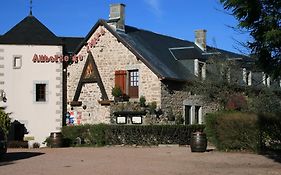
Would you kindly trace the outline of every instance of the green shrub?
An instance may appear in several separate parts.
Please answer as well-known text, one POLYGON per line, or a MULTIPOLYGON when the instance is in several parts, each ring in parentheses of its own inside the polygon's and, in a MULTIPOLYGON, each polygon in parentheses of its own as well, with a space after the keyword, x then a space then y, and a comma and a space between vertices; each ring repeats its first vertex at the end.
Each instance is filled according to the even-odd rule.
POLYGON ((197 130, 203 130, 204 125, 113 125, 100 124, 96 125, 89 125, 73 126, 69 126, 63 127, 62 131, 64 138, 71 140, 72 145, 75 145, 76 141, 78 137, 82 140, 82 145, 96 146, 113 145, 122 145, 120 144, 131 145, 135 144, 138 145, 147 145, 170 144, 189 144, 190 137, 191 133, 197 130))
POLYGON ((141 107, 145 107, 146 105, 146 98, 143 96, 141 96, 139 100, 139 103, 141 107))
POLYGON ((258 152, 260 147, 260 138, 258 122, 258 116, 254 114, 250 113, 232 112, 221 112, 207 115, 206 120, 206 132, 210 142, 211 142, 220 150, 247 150, 251 151, 258 152))
POLYGON ((116 86, 112 88, 112 96, 117 97, 121 97, 122 95, 122 91, 120 87, 118 86, 116 86))
POLYGON ((276 115, 268 114, 259 114, 259 124, 260 128, 261 140, 262 145, 261 145, 263 150, 281 150, 281 117, 276 115))
POLYGON ((28 148, 28 141, 8 141, 8 143, 7 147, 10 148, 28 148))
POLYGON ((9 130, 10 124, 10 118, 8 113, 5 113, 1 108, 0 111, 0 127, 4 132, 7 136, 9 130))
POLYGON ((205 131, 208 137, 208 140, 216 146, 220 150, 247 150, 257 152, 263 152, 269 150, 281 150, 281 118, 275 115, 271 114, 259 114, 235 112, 217 112, 219 113, 208 114, 206 117, 206 126, 205 131))

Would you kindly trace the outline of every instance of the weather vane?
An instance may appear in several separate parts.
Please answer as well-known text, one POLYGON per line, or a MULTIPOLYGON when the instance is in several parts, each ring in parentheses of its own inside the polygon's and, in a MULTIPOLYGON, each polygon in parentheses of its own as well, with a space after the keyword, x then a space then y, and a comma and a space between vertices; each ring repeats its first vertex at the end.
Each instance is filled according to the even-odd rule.
POLYGON ((32 16, 32 0, 30 0, 30 16, 32 16))

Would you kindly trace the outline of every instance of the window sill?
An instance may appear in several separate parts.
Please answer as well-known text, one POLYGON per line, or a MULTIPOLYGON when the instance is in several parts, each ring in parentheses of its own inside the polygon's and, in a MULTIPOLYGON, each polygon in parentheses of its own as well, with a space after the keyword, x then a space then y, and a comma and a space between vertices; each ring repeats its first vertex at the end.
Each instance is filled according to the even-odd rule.
POLYGON ((82 101, 73 101, 69 104, 72 106, 82 106, 82 101))
POLYGON ((110 100, 98 100, 98 103, 102 105, 103 106, 108 106, 114 101, 110 100))

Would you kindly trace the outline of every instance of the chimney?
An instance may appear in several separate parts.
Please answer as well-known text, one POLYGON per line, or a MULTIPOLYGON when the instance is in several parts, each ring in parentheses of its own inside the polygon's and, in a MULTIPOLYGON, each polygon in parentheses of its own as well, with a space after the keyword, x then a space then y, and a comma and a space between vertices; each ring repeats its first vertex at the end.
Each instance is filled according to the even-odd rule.
POLYGON ((123 4, 111 4, 110 7, 110 12, 109 19, 108 23, 116 29, 116 30, 125 31, 125 5, 123 4))
POLYGON ((195 43, 201 50, 205 51, 207 50, 206 43, 206 34, 207 30, 202 29, 200 30, 196 30, 195 33, 195 43))

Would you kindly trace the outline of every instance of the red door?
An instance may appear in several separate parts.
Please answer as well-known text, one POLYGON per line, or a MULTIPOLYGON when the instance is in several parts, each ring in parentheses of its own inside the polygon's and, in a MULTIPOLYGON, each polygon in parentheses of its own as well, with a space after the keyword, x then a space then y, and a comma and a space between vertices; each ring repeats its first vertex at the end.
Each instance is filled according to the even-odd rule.
POLYGON ((137 98, 140 96, 138 95, 139 89, 139 74, 138 70, 131 70, 133 71, 129 71, 129 86, 128 91, 129 89, 128 93, 130 94, 128 94, 130 98, 137 98))

